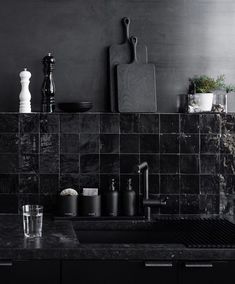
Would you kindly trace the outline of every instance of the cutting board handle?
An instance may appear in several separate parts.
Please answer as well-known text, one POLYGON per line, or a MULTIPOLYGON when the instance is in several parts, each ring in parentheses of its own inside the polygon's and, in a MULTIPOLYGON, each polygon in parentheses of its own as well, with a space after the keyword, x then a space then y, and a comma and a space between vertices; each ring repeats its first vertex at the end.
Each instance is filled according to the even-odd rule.
POLYGON ((122 20, 123 25, 124 29, 124 42, 126 42, 130 40, 130 35, 129 31, 130 27, 130 18, 126 17, 125 16, 122 20))
POLYGON ((133 50, 133 63, 137 63, 138 62, 137 57, 137 46, 138 40, 136 36, 131 36, 130 40, 133 50))

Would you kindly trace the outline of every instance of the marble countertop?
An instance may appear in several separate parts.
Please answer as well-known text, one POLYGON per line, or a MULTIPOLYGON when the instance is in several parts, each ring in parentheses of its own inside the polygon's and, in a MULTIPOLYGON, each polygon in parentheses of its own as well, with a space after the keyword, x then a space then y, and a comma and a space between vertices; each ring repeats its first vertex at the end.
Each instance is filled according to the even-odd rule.
POLYGON ((0 215, 0 259, 4 260, 9 259, 17 260, 26 259, 128 259, 157 260, 214 260, 235 259, 235 249, 198 249, 187 248, 183 245, 179 244, 81 244, 77 238, 75 230, 112 226, 116 228, 123 227, 142 226, 144 221, 115 222, 103 221, 98 222, 94 221, 55 221, 49 218, 44 218, 43 229, 43 238, 30 239, 24 238, 22 222, 22 217, 14 215, 0 215))

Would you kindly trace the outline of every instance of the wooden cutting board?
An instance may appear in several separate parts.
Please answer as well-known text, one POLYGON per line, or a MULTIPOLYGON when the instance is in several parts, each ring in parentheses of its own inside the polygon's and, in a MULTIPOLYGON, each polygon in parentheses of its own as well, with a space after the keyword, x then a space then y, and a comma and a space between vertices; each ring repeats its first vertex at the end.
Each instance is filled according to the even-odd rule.
MULTIPOLYGON (((120 64, 130 63, 133 57, 130 42, 130 37, 129 33, 130 23, 131 22, 129 18, 126 17, 122 19, 122 22, 124 30, 124 41, 122 44, 112 45, 109 49, 109 70, 110 92, 110 106, 111 112, 116 112, 118 111, 117 86, 117 81, 116 66, 120 64)), ((138 61, 142 63, 147 63, 148 61, 147 48, 146 46, 142 44, 138 44, 137 51, 138 61)))
POLYGON ((155 68, 154 64, 145 64, 138 62, 137 55, 137 37, 131 37, 130 41, 132 45, 134 55, 134 59, 132 63, 128 64, 121 64, 117 66, 117 75, 118 103, 118 108, 119 112, 157 112, 156 93, 156 81, 155 68))

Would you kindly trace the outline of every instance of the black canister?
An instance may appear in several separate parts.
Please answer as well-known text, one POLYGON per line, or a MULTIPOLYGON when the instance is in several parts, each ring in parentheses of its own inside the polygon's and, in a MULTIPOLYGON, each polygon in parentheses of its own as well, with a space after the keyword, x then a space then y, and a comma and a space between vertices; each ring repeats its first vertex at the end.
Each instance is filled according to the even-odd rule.
POLYGON ((90 196, 86 196, 82 195, 80 198, 80 204, 81 210, 80 212, 82 216, 98 217, 101 216, 101 196, 99 195, 90 196))
POLYGON ((104 215, 107 216, 118 216, 118 202, 119 196, 118 192, 115 187, 115 179, 112 179, 111 182, 111 184, 108 191, 105 193, 103 198, 104 202, 104 215))
POLYGON ((136 194, 132 187, 132 180, 130 179, 129 178, 127 182, 127 186, 126 188, 122 193, 122 214, 125 216, 134 216, 136 213, 136 194))
POLYGON ((76 195, 63 195, 65 196, 60 195, 59 198, 59 215, 62 216, 66 216, 70 217, 77 216, 78 204, 78 196, 76 195))

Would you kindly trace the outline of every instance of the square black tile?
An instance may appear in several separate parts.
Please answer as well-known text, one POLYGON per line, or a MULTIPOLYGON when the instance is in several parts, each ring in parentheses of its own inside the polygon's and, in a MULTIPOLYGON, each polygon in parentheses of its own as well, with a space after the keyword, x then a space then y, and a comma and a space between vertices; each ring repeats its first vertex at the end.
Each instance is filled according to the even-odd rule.
POLYGON ((183 214, 199 214, 199 195, 181 195, 180 198, 180 213, 183 214))
POLYGON ((183 173, 188 173, 186 174, 195 173, 195 174, 199 173, 199 156, 197 155, 181 155, 180 158, 180 172, 183 173))
POLYGON ((220 190, 220 180, 219 176, 215 175, 201 175, 200 178, 200 194, 219 194, 220 190))
POLYGON ((94 175, 90 174, 84 174, 80 175, 80 191, 82 194, 82 189, 85 188, 99 188, 99 175, 97 174, 92 174, 94 175))
POLYGON ((139 143, 140 138, 139 135, 135 134, 121 134, 120 137, 120 152, 123 153, 139 153, 140 149, 140 141, 139 143))
POLYGON ((18 114, 5 114, 1 113, 0 116, 0 133, 4 132, 13 133, 11 132, 17 133, 19 129, 19 119, 18 114))
POLYGON ((0 174, 0 191, 1 195, 3 193, 7 194, 8 193, 17 193, 18 191, 19 185, 19 181, 18 174, 0 174))
POLYGON ((199 135, 195 134, 181 134, 180 139, 180 153, 199 153, 199 135))
POLYGON ((41 113, 40 116, 40 132, 43 133, 59 133, 59 115, 57 114, 49 114, 41 113))
POLYGON ((20 174, 19 181, 19 193, 26 193, 37 194, 39 191, 39 182, 38 175, 34 174, 20 174))
MULTIPOLYGON (((159 179, 160 179, 159 175, 155 174, 150 174, 149 177, 149 193, 152 194, 159 194, 160 190, 159 183, 159 179)), ((141 191, 145 190, 143 189, 145 188, 141 187, 141 191)), ((143 184, 144 183, 140 184, 143 185, 143 184)), ((144 194, 143 191, 142 194, 144 194)), ((141 180, 141 177, 140 178, 141 180)))
POLYGON ((79 133, 79 114, 60 114, 60 132, 63 133, 79 133))
POLYGON ((119 153, 120 151, 120 136, 117 134, 101 134, 100 137, 100 152, 103 153, 111 153, 109 154, 119 153))
POLYGON ((18 173, 19 169, 19 162, 18 155, 14 154, 0 154, 0 173, 18 173))
POLYGON ((159 153, 159 135, 157 134, 141 134, 140 137, 140 153, 159 153))
POLYGON ((19 115, 20 121, 20 129, 21 133, 39 133, 39 129, 40 115, 38 114, 21 114, 19 115))
POLYGON ((0 134, 0 153, 17 153, 18 151, 18 141, 19 143, 18 135, 16 134, 0 134))
POLYGON ((179 157, 178 155, 166 154, 161 154, 160 157, 160 173, 167 173, 175 174, 179 173, 179 157))
POLYGON ((123 133, 139 133, 139 114, 120 114, 120 132, 123 133))
POLYGON ((100 114, 100 131, 101 133, 118 134, 120 133, 120 115, 118 114, 100 114))
POLYGON ((60 149, 61 153, 79 153, 79 134, 61 134, 60 137, 60 149))
POLYGON ((235 134, 235 114, 223 114, 225 115, 221 115, 221 121, 222 119, 221 125, 221 129, 222 133, 228 134, 227 133, 231 134, 235 134))
POLYGON ((225 175, 222 177, 221 175, 220 182, 220 191, 222 194, 222 192, 226 194, 235 194, 235 175, 225 175))
POLYGON ((234 216, 235 211, 234 202, 234 195, 220 195, 220 207, 219 205, 220 210, 219 214, 225 216, 225 215, 229 215, 234 216))
POLYGON ((40 177, 40 194, 57 194, 59 190, 59 175, 57 174, 41 174, 40 177))
POLYGON ((137 166, 139 163, 139 155, 135 155, 134 153, 133 155, 127 154, 121 154, 120 157, 120 173, 133 173, 137 174, 137 166))
POLYGON ((100 177, 100 188, 101 194, 110 190, 111 185, 112 183, 113 178, 114 180, 115 188, 118 192, 120 188, 120 179, 119 174, 101 174, 100 177))
POLYGON ((19 171, 21 173, 38 173, 39 169, 39 156, 36 154, 22 154, 21 156, 20 154, 19 171))
POLYGON ((166 205, 160 207, 160 214, 179 214, 179 195, 171 195, 161 194, 160 197, 162 199, 166 199, 166 205))
POLYGON ((183 133, 199 133, 199 115, 197 114, 180 114, 180 131, 183 133))
POLYGON ((45 155, 40 155, 40 173, 58 173, 59 171, 59 155, 51 154, 43 154, 45 155))
POLYGON ((77 154, 64 154, 60 156, 60 172, 63 173, 79 173, 79 155, 77 154))
POLYGON ((39 153, 39 134, 21 134, 20 139, 20 152, 23 154, 30 154, 30 153, 34 154, 39 153))
POLYGON ((221 116, 218 114, 201 114, 200 117, 200 133, 219 134, 221 129, 221 116))
POLYGON ((199 175, 180 175, 180 193, 183 194, 199 194, 199 175))
POLYGON ((201 134, 200 137, 201 143, 200 148, 201 146, 200 152, 205 154, 208 153, 208 154, 213 153, 219 153, 220 149, 220 135, 212 134, 204 134, 206 135, 201 134))
POLYGON ((0 194, 0 213, 18 213, 18 195, 14 194, 0 194))
POLYGON ((179 114, 160 114, 160 133, 179 133, 179 114))
POLYGON ((234 134, 226 133, 228 134, 223 134, 220 139, 220 151, 221 153, 235 155, 235 134, 234 134))
POLYGON ((160 134, 160 153, 179 153, 179 135, 177 134, 160 134))
POLYGON ((179 175, 160 175, 160 193, 163 194, 179 194, 179 175))
POLYGON ((80 153, 99 153, 99 134, 80 134, 80 153))
POLYGON ((103 173, 119 173, 120 167, 120 159, 119 155, 115 154, 101 154, 100 157, 100 172, 103 173))
POLYGON ((40 139, 40 153, 43 154, 52 153, 57 154, 59 151, 59 138, 58 134, 41 134, 40 139))
POLYGON ((60 177, 60 191, 62 191, 64 189, 68 188, 72 188, 76 190, 77 191, 79 191, 79 174, 61 174, 60 177))
POLYGON ((201 214, 219 214, 219 195, 200 195, 199 200, 200 215, 201 214))
POLYGON ((220 155, 220 172, 223 174, 235 174, 235 156, 233 155, 220 155))
POLYGON ((80 114, 80 132, 83 133, 100 133, 100 115, 98 114, 80 114))
POLYGON ((160 158, 159 154, 141 154, 140 156, 140 160, 141 164, 143 162, 147 162, 149 167, 149 171, 150 175, 152 173, 159 173, 160 171, 160 158))
POLYGON ((99 173, 99 155, 97 154, 81 154, 80 157, 80 172, 83 173, 99 173))
POLYGON ((140 116, 139 129, 140 133, 144 133, 151 134, 159 133, 159 115, 157 114, 140 114, 140 116))
POLYGON ((203 174, 212 174, 219 173, 220 165, 219 156, 217 155, 200 155, 200 172, 203 174))
POLYGON ((39 197, 39 201, 43 206, 43 212, 46 214, 50 213, 51 214, 56 215, 57 213, 57 207, 58 195, 52 194, 41 194, 39 197))

